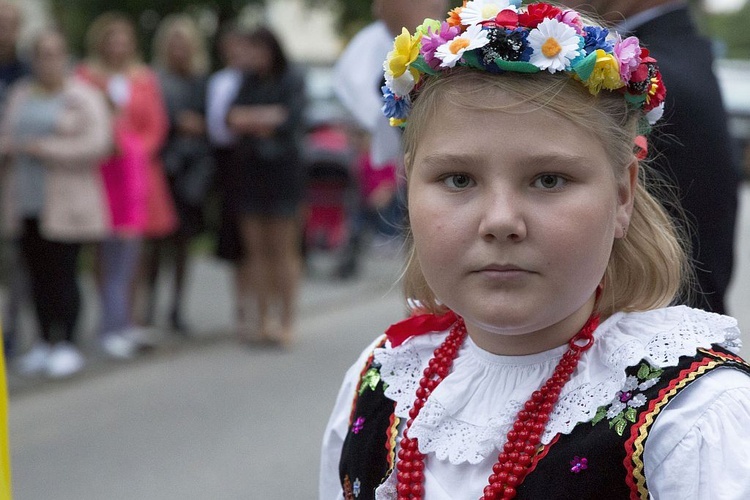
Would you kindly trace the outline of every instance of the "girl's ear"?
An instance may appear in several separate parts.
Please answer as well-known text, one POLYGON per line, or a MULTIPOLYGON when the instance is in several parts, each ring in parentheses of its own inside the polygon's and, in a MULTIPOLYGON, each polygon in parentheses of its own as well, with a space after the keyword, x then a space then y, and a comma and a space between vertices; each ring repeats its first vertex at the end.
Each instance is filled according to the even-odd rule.
POLYGON ((633 158, 632 162, 627 166, 623 176, 618 184, 618 200, 616 220, 617 224, 615 231, 615 238, 620 239, 625 237, 629 226, 632 214, 635 194, 639 176, 639 164, 637 159, 633 158))

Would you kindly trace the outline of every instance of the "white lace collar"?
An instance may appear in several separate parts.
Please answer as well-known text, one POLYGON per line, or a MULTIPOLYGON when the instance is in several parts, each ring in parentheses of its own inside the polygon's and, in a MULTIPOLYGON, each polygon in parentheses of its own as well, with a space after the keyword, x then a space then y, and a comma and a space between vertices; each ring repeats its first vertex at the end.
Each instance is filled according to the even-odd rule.
MULTIPOLYGON (((551 374, 567 347, 563 346, 542 353, 526 356, 500 356, 485 352, 468 339, 460 350, 452 371, 432 394, 411 427, 410 435, 419 441, 420 451, 452 464, 476 464, 502 449, 507 432, 524 402, 551 374)), ((569 433, 578 423, 590 421, 599 407, 610 402, 626 382, 625 369, 643 359, 660 368, 676 365, 680 356, 694 354, 697 348, 716 343, 734 351, 740 348, 738 323, 732 318, 681 306, 676 306, 647 312, 615 314, 600 325, 594 334, 596 339, 591 349, 584 354, 575 373, 563 390, 542 438, 545 445, 558 433, 569 433)), ((437 347, 448 332, 440 332, 413 337, 397 348, 376 349, 375 358, 382 366, 380 375, 387 384, 386 395, 396 402, 396 415, 407 420, 423 370, 437 347)))

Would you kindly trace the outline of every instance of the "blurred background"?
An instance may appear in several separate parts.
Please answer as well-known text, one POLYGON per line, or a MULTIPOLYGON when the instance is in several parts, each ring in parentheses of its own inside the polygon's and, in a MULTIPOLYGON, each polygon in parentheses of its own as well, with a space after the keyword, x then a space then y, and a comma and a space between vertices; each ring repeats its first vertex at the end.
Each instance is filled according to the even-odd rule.
MULTIPOLYGON (((349 41, 372 21, 372 0, 21 0, 13 3, 20 19, 14 51, 24 72, 40 79, 39 61, 43 54, 39 34, 54 24, 65 38, 70 71, 96 82, 98 63, 91 53, 91 24, 114 8, 133 24, 133 60, 161 83, 159 104, 147 104, 134 114, 141 117, 158 105, 164 124, 157 159, 161 182, 171 190, 174 223, 162 234, 138 230, 140 263, 122 294, 131 309, 121 329, 103 332, 109 297, 102 292, 107 251, 99 239, 79 238, 74 255, 80 291, 80 309, 69 351, 58 353, 40 337, 40 324, 21 251, 13 240, 3 241, 0 289, 10 396, 10 426, 14 495, 18 500, 215 499, 316 499, 320 439, 344 372, 372 339, 405 313, 398 282, 403 262, 398 165, 384 169, 368 163, 369 138, 335 95, 339 77, 333 67, 349 41), (216 174, 231 146, 257 124, 243 122, 240 113, 227 141, 211 125, 211 102, 242 102, 243 83, 211 79, 236 64, 223 36, 251 36, 258 27, 266 27, 277 39, 290 67, 289 81, 300 78, 304 104, 296 128, 301 179, 297 233, 301 268, 294 290, 294 333, 284 337, 284 312, 274 324, 282 337, 255 338, 243 294, 244 258, 233 253, 253 242, 241 222, 231 231, 224 226, 237 179, 216 174), (206 64, 196 80, 201 95, 192 99, 167 77, 170 67, 159 55, 159 31, 177 15, 189 17, 206 52, 206 64), (194 138, 190 152, 206 147, 204 170, 172 170, 166 152, 176 133, 194 138), (183 126, 176 108, 197 112, 201 120, 183 126)), ((735 248, 735 269, 727 301, 729 313, 737 317, 746 339, 750 340, 750 120, 750 4, 747 0, 695 0, 690 3, 701 32, 711 40, 733 146, 734 165, 742 179, 735 248)), ((126 115, 111 79, 101 87, 115 120, 126 115)), ((112 141, 119 153, 130 143, 120 135, 115 124, 112 141)), ((126 231, 117 233, 118 249, 133 236, 126 231)), ((2 84, 0 98, 7 99, 12 86, 2 84)), ((284 109, 280 120, 289 119, 295 109, 284 109)), ((279 108, 266 108, 270 121, 279 108)))

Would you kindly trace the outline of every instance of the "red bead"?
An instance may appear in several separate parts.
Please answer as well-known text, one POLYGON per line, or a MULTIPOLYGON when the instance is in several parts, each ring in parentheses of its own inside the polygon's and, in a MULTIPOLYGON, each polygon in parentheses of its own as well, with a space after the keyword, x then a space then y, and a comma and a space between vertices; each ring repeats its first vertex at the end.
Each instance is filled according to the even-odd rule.
POLYGON ((411 461, 402 461, 397 464, 397 468, 399 472, 403 472, 406 473, 410 472, 413 466, 413 462, 411 461))
POLYGON ((424 479, 424 476, 422 471, 412 471, 411 474, 411 479, 413 482, 422 483, 424 479))
POLYGON ((497 482, 498 481, 498 477, 497 474, 491 474, 488 479, 489 484, 493 484, 497 482))
POLYGON ((507 461, 509 456, 507 453, 503 452, 501 452, 498 456, 498 462, 503 462, 507 461))
POLYGON ((544 394, 540 391, 533 391, 531 399, 534 401, 539 402, 543 400, 544 398, 544 394))
POLYGON ((425 466, 423 461, 417 461, 412 463, 412 470, 415 471, 423 471, 425 466))
POLYGON ((518 476, 512 474, 510 475, 509 475, 506 481, 508 485, 515 487, 516 486, 520 483, 518 476))
POLYGON ((411 487, 411 491, 412 495, 416 496, 420 496, 424 494, 424 487, 420 484, 412 484, 411 487))
POLYGON ((523 451, 530 455, 532 455, 536 453, 536 446, 529 444, 530 445, 526 445, 523 449, 523 451))
POLYGON ((506 487, 503 493, 503 498, 505 498, 510 499, 515 497, 516 496, 516 492, 515 488, 511 487, 506 487))
POLYGON ((540 436, 539 435, 535 433, 531 433, 528 438, 528 442, 533 445, 535 445, 539 444, 540 440, 540 436))
POLYGON ((419 412, 419 411, 416 407, 412 407, 409 412, 409 415, 410 419, 408 420, 412 420, 418 416, 419 412))
POLYGON ((529 435, 529 431, 525 429, 517 433, 519 439, 523 441, 525 441, 528 439, 529 435))
POLYGON ((519 434, 519 433, 513 430, 512 430, 507 433, 507 437, 508 441, 515 441, 517 438, 519 434))
POLYGON ((515 452, 513 452, 508 454, 508 458, 507 460, 511 462, 517 462, 517 461, 519 457, 519 453, 515 452))
POLYGON ((494 491, 490 485, 489 485, 484 488, 483 492, 485 500, 486 499, 494 499, 495 495, 494 491))
POLYGON ((502 482, 507 481, 507 479, 509 475, 508 471, 503 471, 497 474, 498 478, 499 481, 502 482))
POLYGON ((399 495, 403 495, 406 496, 410 495, 411 491, 410 485, 401 483, 397 485, 397 490, 399 494, 399 495))
POLYGON ((504 445, 503 450, 504 448, 504 452, 509 453, 513 452, 515 450, 514 443, 515 442, 506 442, 504 445))
POLYGON ((528 454, 524 453, 521 453, 519 458, 518 463, 523 466, 528 466, 531 462, 531 458, 528 454))

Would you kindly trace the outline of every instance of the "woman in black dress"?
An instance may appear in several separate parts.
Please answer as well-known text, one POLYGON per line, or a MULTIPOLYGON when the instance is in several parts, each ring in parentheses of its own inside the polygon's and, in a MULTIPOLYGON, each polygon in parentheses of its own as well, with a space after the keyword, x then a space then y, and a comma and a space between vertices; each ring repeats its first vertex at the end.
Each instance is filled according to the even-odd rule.
POLYGON ((250 277, 254 290, 253 296, 246 299, 247 311, 240 339, 251 342, 271 342, 287 345, 291 342, 295 307, 300 275, 299 236, 299 212, 303 191, 303 176, 299 149, 305 100, 304 81, 301 75, 290 66, 276 37, 267 28, 260 28, 247 35, 251 48, 248 54, 251 70, 246 73, 237 98, 228 115, 228 125, 240 137, 232 161, 241 167, 240 181, 230 197, 234 198, 250 277), (271 311, 279 311, 278 319, 271 316, 271 311))

